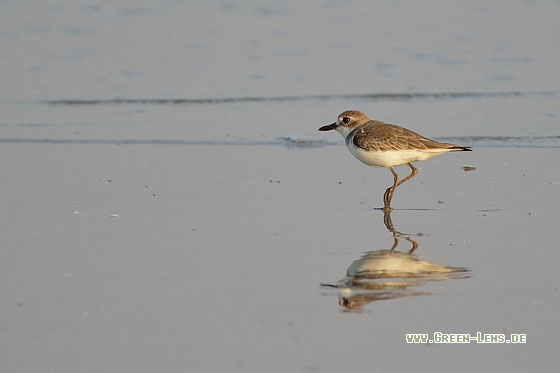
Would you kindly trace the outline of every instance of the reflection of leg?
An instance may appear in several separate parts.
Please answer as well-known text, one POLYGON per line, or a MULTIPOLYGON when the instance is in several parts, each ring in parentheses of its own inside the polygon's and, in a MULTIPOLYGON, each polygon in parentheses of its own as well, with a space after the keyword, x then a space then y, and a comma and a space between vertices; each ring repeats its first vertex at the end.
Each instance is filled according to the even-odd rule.
POLYGON ((395 250, 399 243, 399 241, 398 236, 393 224, 391 217, 391 213, 390 208, 388 209, 384 209, 384 223, 387 229, 387 230, 391 232, 393 237, 393 244, 390 250, 392 252, 395 250))
POLYGON ((408 254, 411 254, 415 252, 418 247, 418 243, 410 238, 411 237, 405 237, 406 240, 410 242, 413 246, 412 247, 408 252, 408 254))
POLYGON ((393 253, 399 244, 399 239, 397 235, 395 234, 393 234, 393 244, 390 250, 391 253, 393 253))
POLYGON ((386 211, 390 211, 391 209, 390 204, 395 190, 398 185, 400 184, 398 179, 398 175, 395 171, 391 166, 388 167, 392 173, 394 177, 394 184, 385 191, 384 196, 384 206, 383 210, 386 211))
POLYGON ((412 254, 418 248, 418 244, 415 240, 411 239, 408 234, 404 234, 396 230, 392 221, 391 214, 391 208, 388 209, 384 209, 384 223, 388 231, 392 232, 393 240, 393 244, 390 250, 392 253, 396 249, 399 244, 399 237, 404 236, 406 240, 412 244, 412 248, 407 253, 412 254))
POLYGON ((394 233, 395 231, 391 216, 391 211, 389 210, 385 210, 384 213, 384 223, 386 227, 389 231, 394 233))

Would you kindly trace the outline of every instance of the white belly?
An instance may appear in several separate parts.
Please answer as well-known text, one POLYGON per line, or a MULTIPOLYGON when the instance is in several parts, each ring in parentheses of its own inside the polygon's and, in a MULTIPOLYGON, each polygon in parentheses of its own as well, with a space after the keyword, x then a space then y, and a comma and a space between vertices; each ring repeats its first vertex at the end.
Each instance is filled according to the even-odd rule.
POLYGON ((347 147, 352 154, 359 160, 368 166, 377 167, 385 167, 402 165, 411 162, 427 160, 432 157, 450 151, 446 149, 430 150, 411 150, 389 151, 382 151, 376 152, 370 151, 366 151, 353 145, 351 142, 347 147))

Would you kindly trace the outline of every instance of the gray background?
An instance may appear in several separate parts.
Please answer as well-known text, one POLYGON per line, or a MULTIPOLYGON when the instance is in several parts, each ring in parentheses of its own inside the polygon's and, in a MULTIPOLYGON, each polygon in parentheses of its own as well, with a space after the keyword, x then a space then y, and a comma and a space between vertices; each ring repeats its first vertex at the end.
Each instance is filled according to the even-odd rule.
MULTIPOLYGON (((560 4, 556 1, 406 1, 162 2, 1 1, 0 6, 0 251, 0 370, 7 372, 192 371, 263 371, 308 372, 438 370, 552 371, 557 365, 559 289, 557 240, 560 174, 556 164, 559 156, 560 4), (470 268, 470 278, 421 283, 413 291, 427 294, 366 303, 358 312, 349 312, 338 305, 339 290, 318 286, 343 279, 347 268, 366 251, 389 249, 394 242, 379 210, 383 192, 392 180, 389 170, 365 168, 348 153, 339 134, 316 132, 345 109, 361 109, 371 117, 408 127, 429 137, 473 145, 473 153, 448 154, 420 164, 421 173, 395 193, 392 218, 398 231, 410 234, 420 244, 415 256, 440 265, 470 268), (407 345, 405 333, 525 333, 527 344, 407 345), (464 172, 463 165, 475 165, 476 171, 464 172)), ((397 249, 405 252, 411 246, 404 240, 397 249)))

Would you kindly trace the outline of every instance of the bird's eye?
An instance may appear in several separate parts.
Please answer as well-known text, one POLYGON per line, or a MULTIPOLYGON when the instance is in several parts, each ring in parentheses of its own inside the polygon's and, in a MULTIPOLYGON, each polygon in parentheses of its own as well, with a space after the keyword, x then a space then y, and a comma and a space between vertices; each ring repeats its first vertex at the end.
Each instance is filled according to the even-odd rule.
POLYGON ((350 122, 350 118, 348 117, 343 117, 342 121, 344 124, 348 124, 350 122))

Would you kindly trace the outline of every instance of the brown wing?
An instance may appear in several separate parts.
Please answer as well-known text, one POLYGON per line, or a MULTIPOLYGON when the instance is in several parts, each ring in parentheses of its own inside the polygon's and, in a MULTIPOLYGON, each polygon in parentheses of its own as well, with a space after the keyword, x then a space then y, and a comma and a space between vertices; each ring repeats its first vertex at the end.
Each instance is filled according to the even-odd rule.
POLYGON ((356 128, 348 139, 352 139, 354 145, 367 151, 396 151, 406 149, 417 149, 422 150, 436 148, 455 148, 456 145, 438 142, 424 137, 412 131, 402 127, 378 121, 371 121, 357 128, 356 128))

